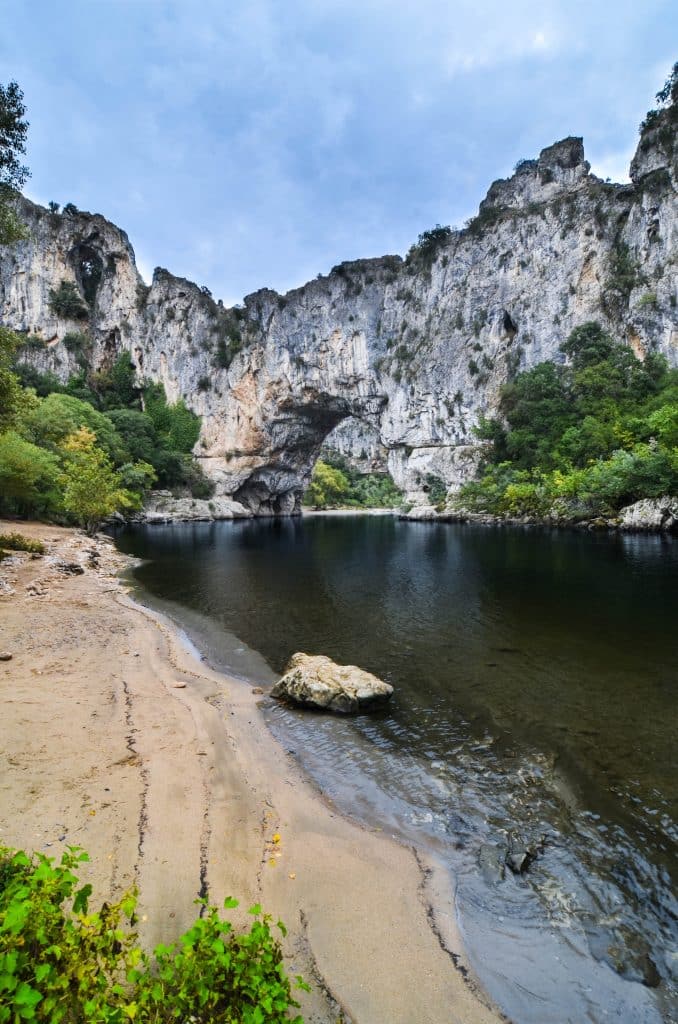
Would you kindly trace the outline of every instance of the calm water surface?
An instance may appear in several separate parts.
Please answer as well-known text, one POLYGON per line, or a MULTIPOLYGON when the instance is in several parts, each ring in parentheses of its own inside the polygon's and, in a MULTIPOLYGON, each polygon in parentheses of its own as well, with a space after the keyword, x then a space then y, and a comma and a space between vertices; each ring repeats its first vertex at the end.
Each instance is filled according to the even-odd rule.
POLYGON ((357 664, 392 682, 397 694, 386 712, 344 720, 273 707, 267 713, 271 728, 325 790, 348 811, 430 848, 449 863, 457 879, 457 909, 470 957, 486 988, 517 1024, 678 1021, 677 872, 678 542, 669 539, 401 522, 392 518, 356 516, 135 528, 117 537, 120 548, 148 560, 134 573, 148 600, 166 610, 192 634, 211 660, 247 678, 269 683, 297 649, 357 664), (540 851, 525 875, 497 877, 496 864, 512 834, 540 851))

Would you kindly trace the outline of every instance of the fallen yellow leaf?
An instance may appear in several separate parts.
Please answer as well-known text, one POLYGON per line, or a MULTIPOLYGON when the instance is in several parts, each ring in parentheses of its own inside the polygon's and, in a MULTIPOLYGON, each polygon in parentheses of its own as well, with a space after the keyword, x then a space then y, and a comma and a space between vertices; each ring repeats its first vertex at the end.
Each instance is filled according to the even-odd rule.
POLYGON ((275 858, 270 858, 269 861, 269 865, 272 866, 276 866, 277 862, 275 858))
POLYGON ((272 838, 272 842, 275 844, 279 843, 281 839, 281 837, 279 833, 275 833, 272 838))
POLYGON ((296 879, 296 873, 293 872, 289 874, 289 878, 293 880, 296 879))

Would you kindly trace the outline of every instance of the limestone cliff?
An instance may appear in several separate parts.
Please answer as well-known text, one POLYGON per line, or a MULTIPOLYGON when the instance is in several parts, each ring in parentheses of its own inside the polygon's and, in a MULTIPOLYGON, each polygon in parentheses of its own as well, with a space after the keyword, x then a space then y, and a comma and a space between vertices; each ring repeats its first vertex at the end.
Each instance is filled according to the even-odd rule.
POLYGON ((196 454, 222 495, 231 495, 259 514, 294 512, 324 439, 339 426, 339 443, 386 461, 395 480, 412 502, 424 502, 431 473, 453 489, 473 472, 479 453, 471 430, 480 415, 494 412, 501 386, 519 371, 545 359, 558 359, 558 345, 577 324, 596 318, 641 356, 654 349, 678 364, 676 160, 676 135, 655 129, 642 135, 627 186, 606 183, 590 174, 581 139, 569 138, 542 151, 538 159, 521 162, 512 178, 492 184, 476 218, 463 230, 452 232, 430 251, 415 248, 405 261, 396 255, 347 263, 283 296, 266 289, 247 296, 243 305, 229 310, 196 285, 157 268, 150 289, 141 280, 127 235, 102 217, 72 210, 57 215, 24 200, 21 211, 31 237, 0 252, 0 315, 2 322, 43 339, 46 346, 26 348, 25 359, 66 379, 84 355, 68 349, 62 339, 84 325, 59 319, 50 311, 49 292, 63 281, 74 281, 89 305, 87 364, 95 371, 128 349, 140 377, 163 382, 170 401, 182 396, 203 421, 196 454))

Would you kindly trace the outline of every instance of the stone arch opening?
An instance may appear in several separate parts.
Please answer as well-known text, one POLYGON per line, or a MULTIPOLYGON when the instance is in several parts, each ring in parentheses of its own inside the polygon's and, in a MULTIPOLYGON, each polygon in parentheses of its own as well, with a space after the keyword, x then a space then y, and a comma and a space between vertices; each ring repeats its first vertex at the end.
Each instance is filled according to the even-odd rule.
POLYGON ((321 455, 327 438, 339 438, 343 444, 357 443, 361 424, 371 440, 365 444, 371 448, 374 437, 378 438, 380 413, 386 401, 385 396, 356 397, 353 401, 323 394, 313 396, 312 400, 301 403, 291 400, 278 407, 278 416, 266 425, 267 439, 269 443, 267 457, 256 457, 257 465, 241 466, 247 471, 232 496, 258 515, 292 515, 300 513, 302 497, 310 481, 313 469, 321 455), (343 435, 339 432, 343 423, 349 423, 343 435))

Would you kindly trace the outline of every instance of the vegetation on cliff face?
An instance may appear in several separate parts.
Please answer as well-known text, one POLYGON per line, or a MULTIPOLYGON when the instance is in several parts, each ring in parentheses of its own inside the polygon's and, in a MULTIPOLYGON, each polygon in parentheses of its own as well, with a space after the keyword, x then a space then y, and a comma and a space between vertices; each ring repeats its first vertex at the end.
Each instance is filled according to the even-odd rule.
POLYGON ((670 370, 663 358, 650 352, 641 362, 627 346, 615 342, 595 321, 576 328, 560 347, 566 364, 544 362, 522 373, 502 390, 501 419, 483 420, 477 434, 490 444, 480 477, 462 487, 457 503, 471 510, 496 514, 550 516, 578 519, 610 515, 636 500, 678 492, 678 370, 670 370))
POLYGON ((338 454, 326 455, 326 461, 320 460, 315 465, 311 481, 302 501, 305 506, 317 509, 346 508, 393 508, 402 503, 403 497, 388 473, 361 473, 351 466, 347 460, 338 454))
MULTIPOLYGON (((0 1024, 22 1021, 50 1024, 85 1024, 94 1020, 107 1024, 167 1024, 178 1021, 241 1022, 245 1024, 302 1024, 302 1017, 289 1018, 289 1011, 298 1008, 282 962, 281 946, 259 905, 249 908, 253 919, 250 929, 238 935, 217 909, 198 899, 202 912, 190 929, 171 945, 159 945, 151 957, 138 945, 135 927, 136 891, 125 893, 119 901, 103 903, 99 910, 90 910, 91 884, 79 886, 77 874, 80 863, 89 859, 82 850, 70 846, 58 862, 38 852, 32 856, 0 846, 0 1024)), ((226 910, 238 906, 237 901, 230 898, 223 903, 226 910)), ((296 987, 308 990, 308 986, 297 976, 296 987)), ((286 928, 277 921, 276 929, 284 936, 286 928)))

